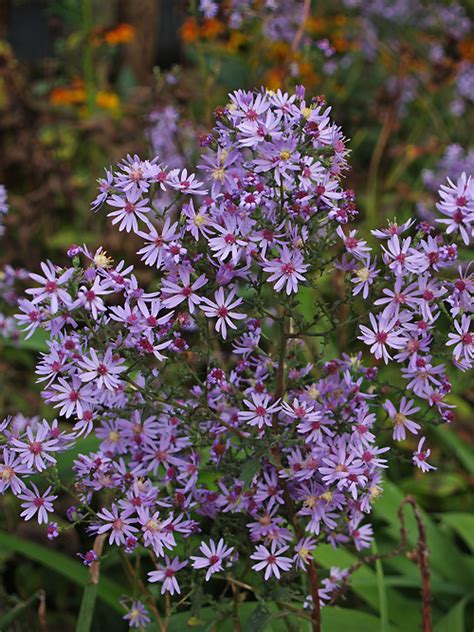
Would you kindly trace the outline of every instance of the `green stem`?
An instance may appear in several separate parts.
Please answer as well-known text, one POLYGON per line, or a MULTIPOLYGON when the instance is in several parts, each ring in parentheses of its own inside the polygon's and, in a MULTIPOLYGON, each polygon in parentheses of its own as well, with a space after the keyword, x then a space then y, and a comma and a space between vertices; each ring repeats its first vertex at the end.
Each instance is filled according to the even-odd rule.
MULTIPOLYGON (((386 588, 383 569, 381 560, 377 557, 375 560, 375 564, 377 583, 379 601, 380 617, 380 632, 389 632, 388 607, 386 588)), ((373 555, 378 556, 378 552, 375 539, 372 544, 373 555)))

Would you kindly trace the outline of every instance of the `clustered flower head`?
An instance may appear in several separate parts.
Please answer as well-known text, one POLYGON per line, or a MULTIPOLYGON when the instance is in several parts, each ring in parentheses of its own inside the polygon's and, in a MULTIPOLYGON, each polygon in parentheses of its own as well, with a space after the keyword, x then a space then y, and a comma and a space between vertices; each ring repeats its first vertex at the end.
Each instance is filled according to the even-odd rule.
MULTIPOLYGON (((138 257, 153 273, 153 284, 143 288, 138 271, 124 261, 115 263, 101 247, 93 253, 85 246, 69 248, 70 267, 42 264, 42 274, 30 274, 35 285, 20 302, 19 321, 30 336, 40 326, 49 333, 49 342, 36 367, 44 401, 57 411, 58 421, 5 419, 1 491, 11 490, 22 502, 23 518, 52 521, 57 494, 54 473, 58 457, 90 433, 98 439, 98 448, 74 459, 74 490, 81 503, 70 517, 127 554, 143 546, 156 562, 147 579, 161 583, 161 591, 179 595, 191 572, 207 581, 248 565, 264 580, 290 578, 312 564, 312 552, 320 542, 366 548, 372 540, 372 527, 367 521, 374 499, 380 494, 388 447, 378 445, 380 410, 392 421, 396 440, 418 431, 416 400, 424 400, 448 421, 452 413, 443 398, 450 388, 445 368, 434 360, 435 324, 443 307, 455 322, 446 344, 452 346, 454 364, 463 371, 472 364, 473 344, 469 328, 474 283, 469 271, 459 268, 458 278, 447 280, 441 275, 458 260, 453 238, 472 234, 472 183, 465 177, 443 190, 440 210, 448 221, 447 235, 406 237, 412 222, 374 232, 383 241, 381 266, 372 256, 370 246, 348 225, 357 215, 354 194, 341 186, 348 156, 344 138, 322 98, 306 100, 304 87, 291 94, 264 91, 231 93, 228 105, 217 109, 215 130, 203 141, 204 151, 196 174, 166 165, 166 155, 147 160, 132 155, 107 172, 92 208, 106 207, 113 224, 136 239, 138 257), (324 353, 308 358, 304 335, 316 334, 326 344, 330 333, 316 329, 323 323, 336 329, 333 310, 317 294, 316 279, 333 271, 341 241, 347 252, 340 263, 356 295, 378 306, 360 332, 375 358, 400 364, 413 400, 389 401, 377 386, 378 367, 364 367, 361 355, 329 358, 324 353), (316 292, 314 320, 308 321, 298 308, 302 285, 316 292), (29 478, 39 472, 49 486, 40 491, 29 478), (214 526, 200 535, 209 518, 214 526), (460 208, 463 232, 456 218, 460 208)), ((134 601, 126 617, 132 626, 147 621, 144 605, 134 601)), ((413 458, 422 469, 429 469, 423 437, 413 458)), ((327 602, 343 573, 325 581, 322 602, 327 602)), ((89 553, 81 554, 86 564, 96 561, 89 553)), ((50 522, 49 534, 56 534, 56 523, 50 522)))

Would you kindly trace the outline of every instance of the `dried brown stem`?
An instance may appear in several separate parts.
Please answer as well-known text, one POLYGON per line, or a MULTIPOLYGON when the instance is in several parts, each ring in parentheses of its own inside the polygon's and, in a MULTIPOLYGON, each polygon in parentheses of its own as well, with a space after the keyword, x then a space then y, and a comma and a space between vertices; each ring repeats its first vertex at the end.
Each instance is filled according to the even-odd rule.
POLYGON ((304 3, 301 20, 297 31, 295 34, 291 47, 293 51, 297 50, 299 46, 304 33, 304 32, 309 15, 311 6, 311 0, 305 0, 304 3))
POLYGON ((389 559, 396 557, 407 551, 408 543, 408 538, 404 514, 404 506, 409 504, 412 508, 418 528, 418 537, 415 554, 410 556, 413 561, 420 567, 422 583, 422 624, 421 628, 422 632, 432 632, 431 604, 432 600, 430 580, 429 559, 429 550, 427 544, 427 539, 426 528, 424 523, 417 503, 414 497, 408 496, 401 501, 397 514, 400 524, 400 542, 399 546, 386 553, 369 555, 364 557, 347 569, 347 574, 339 590, 334 592, 331 599, 331 603, 337 600, 343 592, 347 589, 349 580, 352 574, 365 565, 374 563, 376 560, 389 559))

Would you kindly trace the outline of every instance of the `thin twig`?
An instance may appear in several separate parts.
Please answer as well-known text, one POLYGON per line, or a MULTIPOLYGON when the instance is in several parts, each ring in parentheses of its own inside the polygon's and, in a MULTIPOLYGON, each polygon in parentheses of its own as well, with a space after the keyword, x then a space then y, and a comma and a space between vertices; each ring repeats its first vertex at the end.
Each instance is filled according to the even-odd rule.
POLYGON ((301 20, 297 30, 294 37, 291 47, 293 51, 296 51, 298 48, 304 33, 304 32, 309 15, 311 6, 311 0, 305 0, 304 3, 301 20))

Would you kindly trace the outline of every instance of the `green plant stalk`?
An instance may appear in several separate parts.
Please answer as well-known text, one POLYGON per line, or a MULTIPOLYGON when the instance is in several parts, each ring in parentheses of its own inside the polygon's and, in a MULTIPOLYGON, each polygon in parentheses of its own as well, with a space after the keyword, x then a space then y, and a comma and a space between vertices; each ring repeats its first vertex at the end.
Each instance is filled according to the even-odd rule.
POLYGON ((93 549, 99 557, 98 562, 93 562, 90 568, 90 579, 84 590, 80 610, 76 627, 76 632, 89 632, 92 622, 98 591, 98 587, 100 576, 100 556, 102 552, 103 546, 106 537, 106 533, 96 536, 93 549))
MULTIPOLYGON (((380 559, 375 559, 375 566, 379 601, 380 619, 380 632, 389 632, 388 608, 386 588, 382 563, 380 559)), ((378 555, 377 545, 374 539, 371 547, 374 555, 378 555)))

